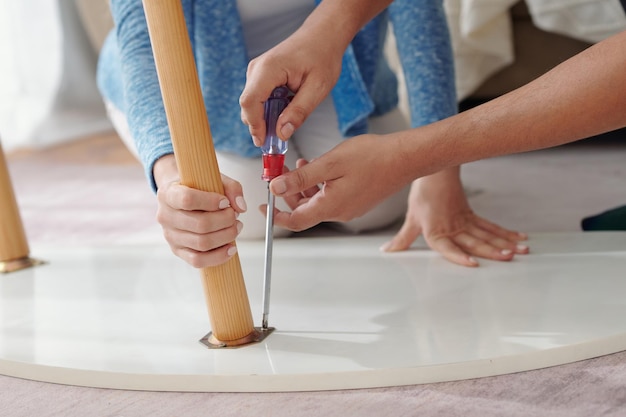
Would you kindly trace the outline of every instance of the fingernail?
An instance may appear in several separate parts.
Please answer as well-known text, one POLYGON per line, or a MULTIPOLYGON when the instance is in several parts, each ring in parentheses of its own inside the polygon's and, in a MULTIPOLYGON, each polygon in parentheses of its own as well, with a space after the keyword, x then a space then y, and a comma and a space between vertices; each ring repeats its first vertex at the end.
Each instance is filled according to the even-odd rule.
POLYGON ((474 265, 478 265, 478 264, 477 260, 473 257, 468 257, 468 262, 469 260, 470 264, 474 265))
POLYGON ((241 222, 237 222, 237 226, 236 224, 237 230, 237 234, 241 234, 240 233, 243 228, 243 223, 241 222))
POLYGON ((228 200, 226 199, 221 199, 218 206, 219 209, 224 209, 230 206, 230 204, 228 200))
POLYGON ((522 251, 523 252, 528 250, 529 249, 528 246, 524 245, 517 245, 517 247, 516 247, 518 251, 522 251))
POLYGON ((262 145, 262 143, 258 137, 256 136, 252 136, 253 143, 254 143, 257 147, 262 145))
POLYGON ((287 139, 291 137, 295 130, 294 126, 290 123, 287 123, 282 127, 281 132, 283 138, 287 139))
POLYGON ((237 248, 236 246, 232 246, 227 250, 227 254, 229 257, 232 256, 237 253, 237 248))
POLYGON ((236 202, 239 208, 240 208, 244 211, 248 210, 247 209, 247 205, 244 198, 242 196, 238 196, 237 198, 236 196, 236 202))
POLYGON ((280 195, 281 195, 287 191, 287 186, 285 180, 279 177, 272 181, 272 188, 275 194, 280 195))
POLYGON ((508 249, 503 249, 502 251, 501 249, 501 254, 505 256, 507 256, 513 253, 512 252, 512 251, 508 249))
POLYGON ((387 252, 391 247, 392 243, 393 242, 389 241, 380 246, 379 250, 383 252, 387 252))

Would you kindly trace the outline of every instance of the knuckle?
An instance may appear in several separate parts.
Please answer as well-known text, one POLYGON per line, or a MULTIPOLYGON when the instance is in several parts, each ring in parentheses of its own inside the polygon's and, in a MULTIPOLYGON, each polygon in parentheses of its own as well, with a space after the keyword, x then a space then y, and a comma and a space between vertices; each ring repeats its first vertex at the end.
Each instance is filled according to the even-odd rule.
POLYGON ((212 239, 208 237, 205 235, 201 235, 196 238, 194 244, 194 249, 200 252, 207 252, 212 250, 215 248, 215 244, 212 239))
POLYGON ((250 123, 247 117, 247 115, 245 111, 244 112, 243 107, 242 105, 242 110, 240 114, 240 118, 243 124, 247 126, 250 126, 250 123))
POLYGON ((203 262, 202 258, 200 253, 191 251, 188 251, 187 254, 185 261, 188 263, 193 267, 196 268, 201 268, 205 266, 206 266, 203 262))
POLYGON ((254 104, 254 100, 251 94, 244 90, 240 96, 239 101, 240 106, 243 107, 248 107, 254 104))
POLYGON ((162 233, 164 238, 168 243, 172 249, 173 251, 175 246, 174 244, 174 240, 172 235, 172 231, 166 228, 163 228, 162 233))
POLYGON ((260 136, 261 133, 264 133, 263 128, 264 130, 264 126, 260 124, 249 123, 248 126, 250 134, 250 135, 255 136, 260 136))
POLYGON ((312 85, 313 88, 318 91, 328 91, 332 89, 335 83, 335 82, 330 79, 331 78, 321 77, 316 77, 315 79, 311 79, 310 81, 312 85))
POLYGON ((193 250, 200 252, 207 252, 216 248, 217 246, 211 234, 197 234, 192 238, 190 243, 193 250))
POLYGON ((155 217, 157 222, 162 225, 166 222, 166 216, 163 209, 159 208, 156 213, 155 217))
POLYGON ((293 231, 295 232, 299 232, 303 231, 307 229, 308 228, 303 225, 299 224, 291 224, 288 228, 293 231))
POLYGON ((217 251, 221 247, 229 242, 234 241, 237 235, 237 230, 235 226, 233 226, 215 233, 199 234, 193 240, 192 244, 194 250, 205 253, 217 251))
POLYGON ((296 216, 292 214, 292 216, 287 226, 288 229, 293 231, 296 232, 300 232, 305 230, 311 227, 305 218, 298 216, 296 216))
POLYGON ((311 111, 304 107, 294 103, 289 105, 289 110, 291 114, 291 119, 293 119, 298 125, 302 123, 307 117, 310 112, 311 111))
POLYGON ((255 57, 249 61, 247 69, 248 73, 254 69, 257 65, 259 62, 261 58, 259 57, 255 57))
POLYGON ((158 202, 159 201, 164 202, 166 201, 166 197, 165 188, 163 187, 159 187, 156 194, 158 202))
POLYGON ((181 193, 178 197, 180 207, 184 210, 189 210, 193 208, 194 202, 194 197, 191 193, 187 192, 183 192, 185 193, 181 193))
POLYGON ((212 231, 211 222, 206 219, 206 216, 198 216, 193 219, 192 225, 192 232, 200 235, 208 233, 212 231))
POLYGON ((295 176, 295 184, 297 187, 299 191, 301 191, 308 186, 309 176, 306 171, 305 169, 298 169, 300 170, 293 171, 295 176))
POLYGON ((235 210, 231 208, 228 208, 216 213, 206 213, 195 218, 193 224, 193 232, 196 233, 209 235, 214 232, 226 229, 227 228, 231 228, 235 225, 237 218, 235 210))

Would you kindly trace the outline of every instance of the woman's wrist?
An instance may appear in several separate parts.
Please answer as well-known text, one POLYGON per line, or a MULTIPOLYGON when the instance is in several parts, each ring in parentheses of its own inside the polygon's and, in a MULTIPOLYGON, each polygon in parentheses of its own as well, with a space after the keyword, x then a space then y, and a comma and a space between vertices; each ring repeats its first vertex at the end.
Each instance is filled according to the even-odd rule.
POLYGON ((334 40, 328 44, 340 46, 341 53, 344 51, 361 28, 393 2, 390 0, 371 0, 367 2, 360 0, 337 0, 331 1, 327 0, 320 3, 315 10, 304 23, 301 28, 305 31, 313 31, 317 30, 321 32, 323 38, 327 36, 334 40))
POLYGON ((161 157, 154 163, 152 172, 156 186, 160 188, 164 185, 179 180, 179 175, 174 154, 168 154, 161 157))

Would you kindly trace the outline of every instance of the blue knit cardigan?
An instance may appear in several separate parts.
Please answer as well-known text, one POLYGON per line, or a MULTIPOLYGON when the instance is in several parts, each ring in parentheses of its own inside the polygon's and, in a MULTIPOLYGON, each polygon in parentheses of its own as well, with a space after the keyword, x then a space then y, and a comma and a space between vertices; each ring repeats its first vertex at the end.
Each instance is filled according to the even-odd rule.
MULTIPOLYGON (((391 21, 407 86, 412 126, 416 127, 451 116, 457 111, 453 61, 449 35, 441 0, 395 0, 385 11, 375 18, 358 33, 344 54, 340 77, 332 92, 341 132, 345 137, 367 133, 367 117, 383 114, 396 107, 398 102, 397 80, 384 58, 383 49, 389 19, 391 21)), ((105 41, 98 63, 98 85, 103 96, 125 114, 140 157, 153 187, 152 168, 155 161, 162 156, 173 152, 141 0, 111 0, 111 11, 116 25, 105 41)), ((197 66, 202 91, 216 149, 248 157, 260 157, 260 150, 253 145, 247 127, 241 122, 239 98, 245 84, 248 58, 235 0, 182 0, 186 22, 197 66)))

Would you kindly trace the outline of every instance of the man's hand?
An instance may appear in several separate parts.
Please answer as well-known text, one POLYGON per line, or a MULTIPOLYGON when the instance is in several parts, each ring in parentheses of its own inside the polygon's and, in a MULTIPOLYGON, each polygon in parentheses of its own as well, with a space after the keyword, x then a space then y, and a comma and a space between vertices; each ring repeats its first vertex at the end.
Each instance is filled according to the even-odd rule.
POLYGON ((273 180, 269 186, 273 194, 283 198, 292 209, 292 213, 276 211, 274 219, 276 225, 295 231, 301 231, 324 221, 348 221, 363 214, 387 197, 398 191, 411 180, 401 170, 395 171, 388 169, 394 166, 394 149, 379 135, 363 135, 345 141, 327 153, 309 163, 301 161, 298 169, 284 174, 273 180))

